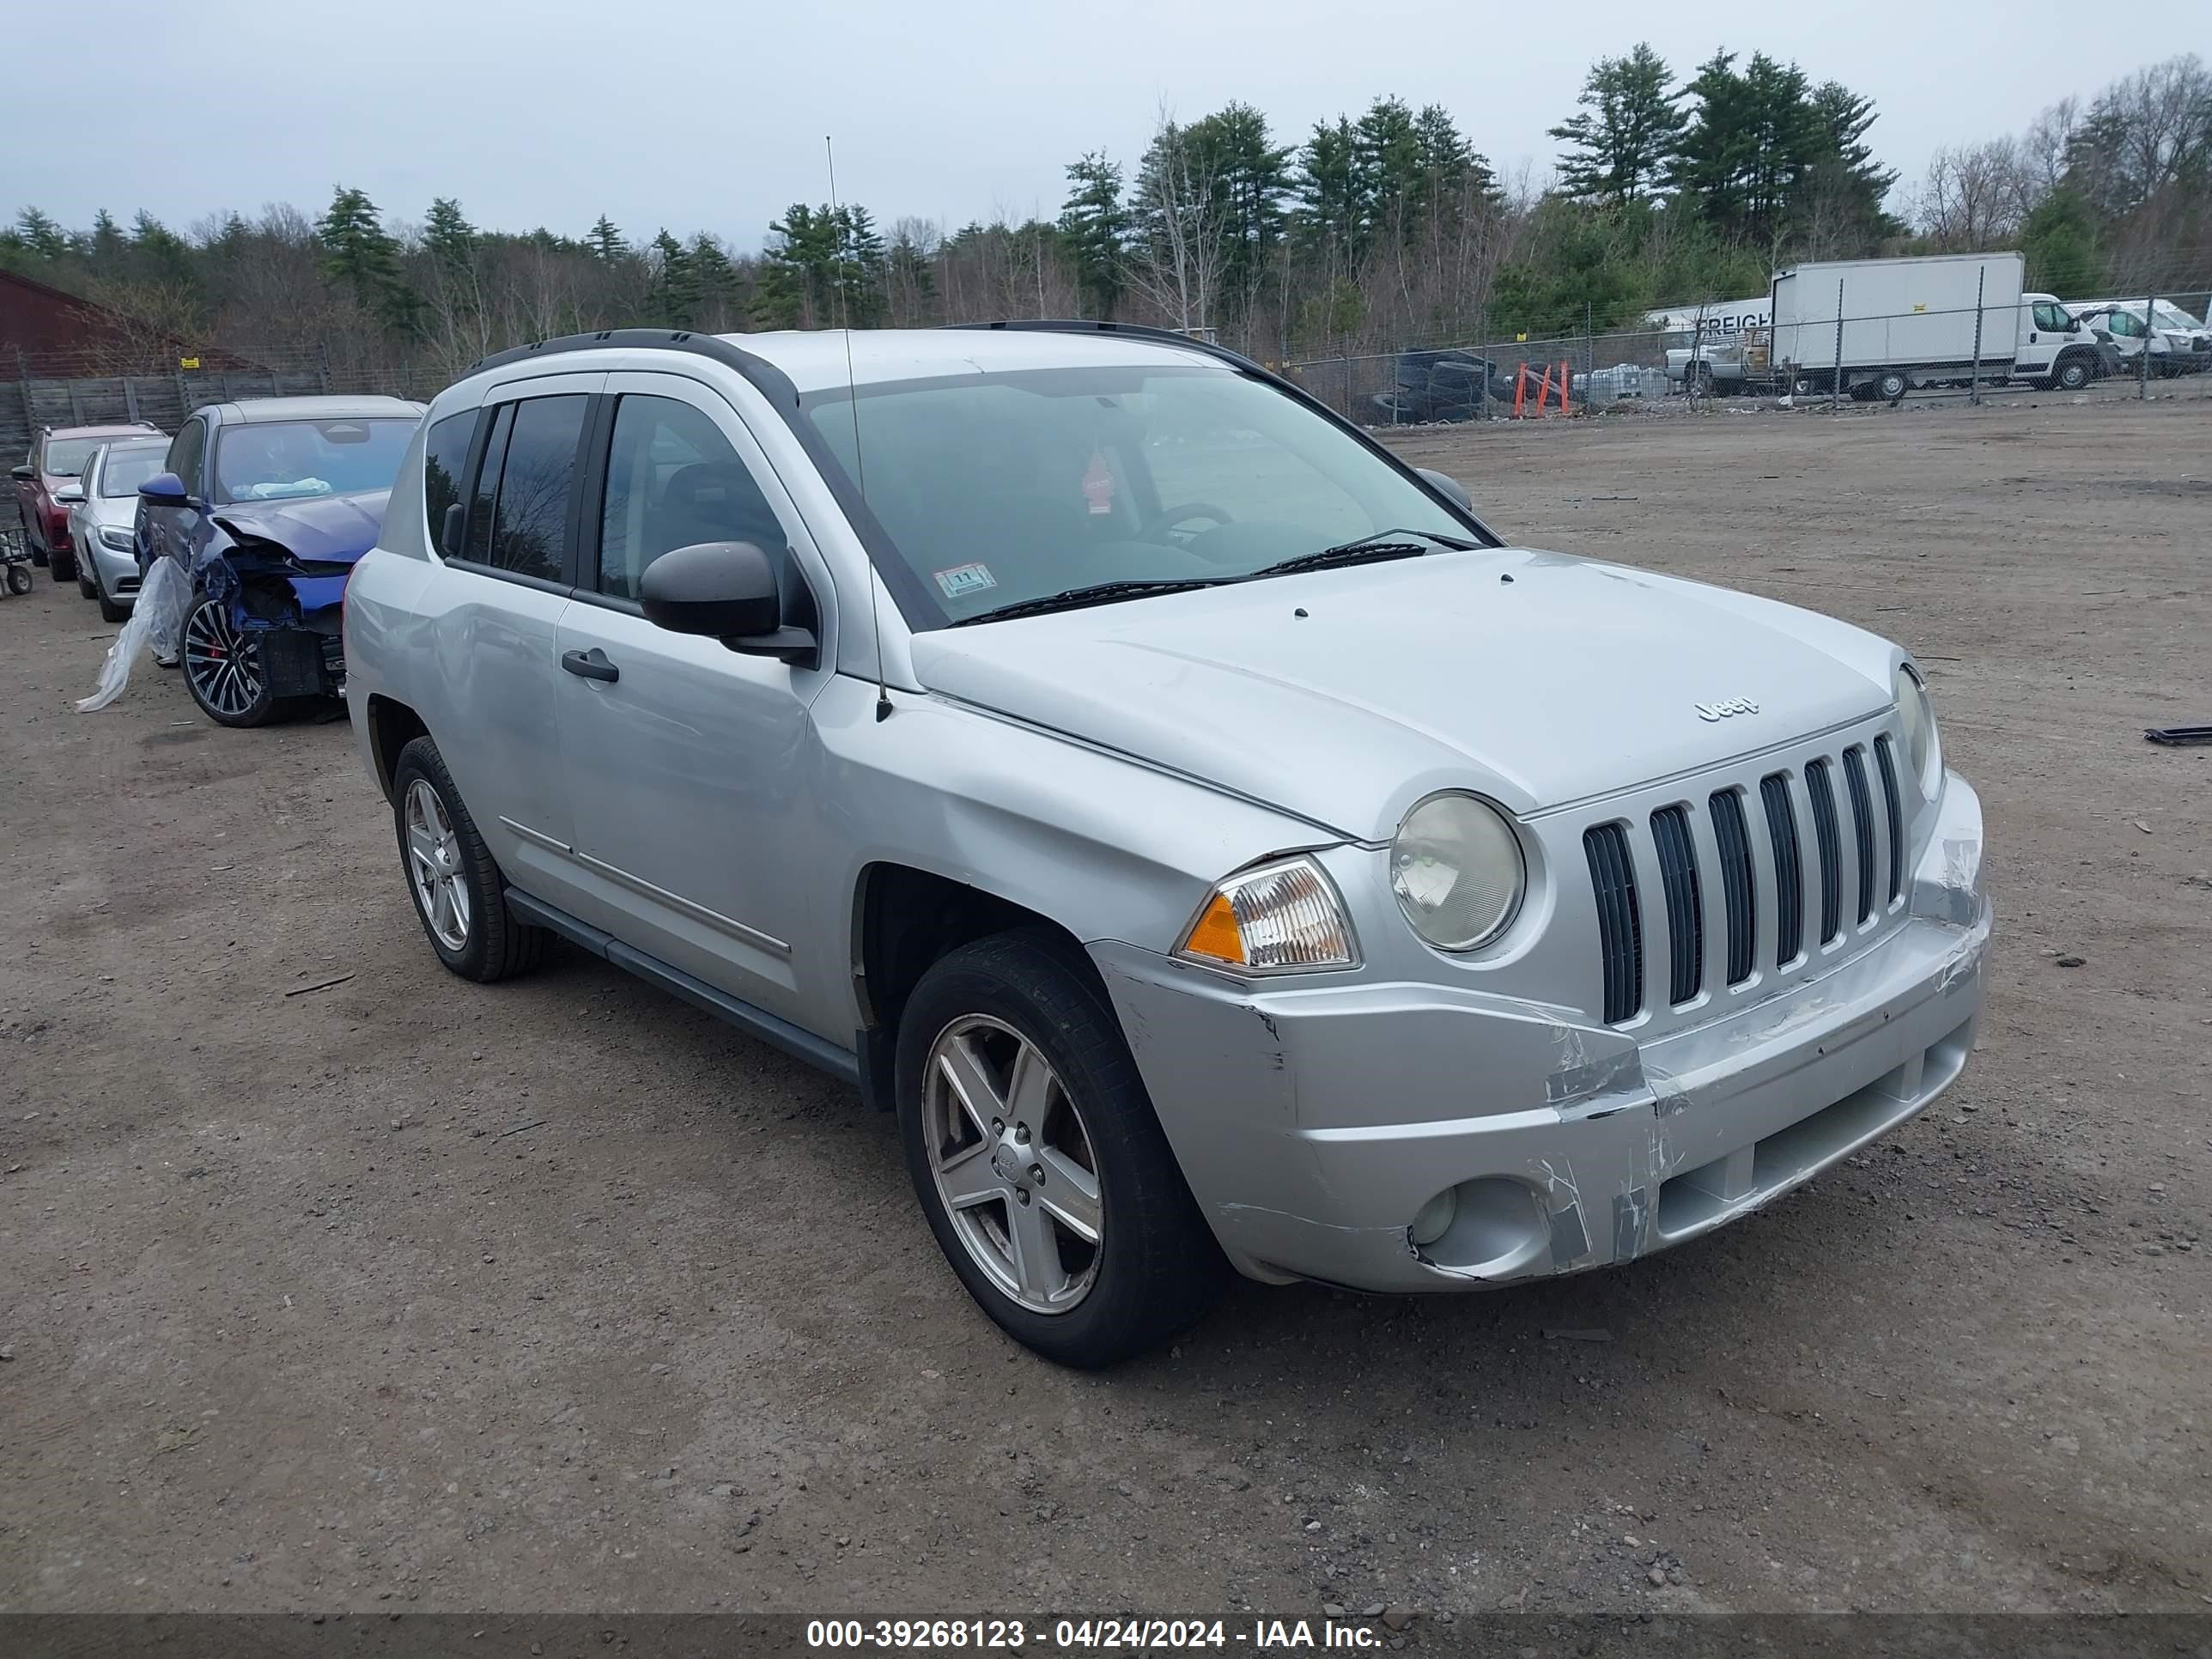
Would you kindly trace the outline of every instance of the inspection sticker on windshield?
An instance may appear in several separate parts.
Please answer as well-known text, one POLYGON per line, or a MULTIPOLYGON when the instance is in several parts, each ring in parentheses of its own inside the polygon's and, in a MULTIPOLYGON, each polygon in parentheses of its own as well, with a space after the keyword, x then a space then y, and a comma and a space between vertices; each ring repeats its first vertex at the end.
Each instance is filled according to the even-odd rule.
POLYGON ((934 572, 934 579, 943 594, 949 599, 957 599, 996 587, 997 583, 987 565, 979 562, 934 572))

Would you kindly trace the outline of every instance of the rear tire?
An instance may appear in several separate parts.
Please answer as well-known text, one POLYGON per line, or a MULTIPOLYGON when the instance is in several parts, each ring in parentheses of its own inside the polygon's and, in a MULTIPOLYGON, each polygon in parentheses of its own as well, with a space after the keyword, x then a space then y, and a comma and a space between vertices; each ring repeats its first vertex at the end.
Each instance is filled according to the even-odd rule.
POLYGON ((426 736, 412 739, 399 751, 392 786, 394 823, 404 875, 427 938, 444 966, 459 976, 487 984, 527 971, 541 962, 548 935, 544 929, 520 921, 507 907, 503 877, 461 798, 433 740, 426 736))
POLYGON ((1057 936, 1039 928, 996 935, 951 951, 924 973, 900 1016, 896 1065, 896 1108, 909 1170, 924 1213, 950 1265, 981 1309, 1015 1340, 1055 1362, 1086 1369, 1110 1364, 1152 1348, 1200 1318, 1218 1298, 1230 1270, 1177 1165, 1106 995, 1057 936))

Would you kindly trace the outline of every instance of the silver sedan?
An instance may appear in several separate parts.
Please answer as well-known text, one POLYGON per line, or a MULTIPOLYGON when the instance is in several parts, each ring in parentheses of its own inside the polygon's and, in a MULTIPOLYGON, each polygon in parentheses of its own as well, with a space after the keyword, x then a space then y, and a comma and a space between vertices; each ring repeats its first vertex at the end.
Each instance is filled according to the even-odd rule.
POLYGON ((94 451, 80 480, 83 498, 70 507, 70 534, 76 550, 78 587, 85 598, 98 600, 104 620, 120 623, 131 614, 142 575, 133 546, 138 485, 161 471, 171 441, 166 437, 117 440, 94 451))

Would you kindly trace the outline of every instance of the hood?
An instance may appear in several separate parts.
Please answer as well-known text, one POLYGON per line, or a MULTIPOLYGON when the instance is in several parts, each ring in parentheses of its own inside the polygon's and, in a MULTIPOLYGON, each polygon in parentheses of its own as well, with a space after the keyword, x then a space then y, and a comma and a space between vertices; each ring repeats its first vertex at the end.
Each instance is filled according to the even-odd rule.
POLYGON ((1386 841, 1412 803, 1437 788, 1473 789, 1523 815, 1729 761, 1886 708, 1899 652, 1872 634, 1780 603, 1615 566, 1522 549, 1425 556, 923 634, 911 642, 915 674, 927 689, 1177 771, 1362 841, 1386 841), (1718 705, 1755 704, 1723 715, 1718 705))
POLYGON ((390 491, 228 504, 212 512, 213 520, 237 539, 254 538, 276 543, 302 562, 351 563, 374 544, 380 533, 390 491))

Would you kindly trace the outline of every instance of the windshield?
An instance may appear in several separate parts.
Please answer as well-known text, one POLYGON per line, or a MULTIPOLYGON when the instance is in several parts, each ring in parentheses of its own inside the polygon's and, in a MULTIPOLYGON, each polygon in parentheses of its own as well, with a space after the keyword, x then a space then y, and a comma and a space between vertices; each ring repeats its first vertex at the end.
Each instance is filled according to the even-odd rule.
POLYGON ((50 477, 79 477, 92 453, 107 440, 98 438, 50 439, 46 444, 42 464, 42 471, 50 477))
POLYGON ((134 495, 140 485, 162 469, 167 445, 158 442, 142 447, 111 447, 100 471, 99 493, 102 498, 116 498, 134 495))
POLYGON ((2160 326, 2172 330, 2191 331, 2201 330, 2204 325, 2199 319, 2170 303, 2160 301, 2155 308, 2155 314, 2160 326))
POLYGON ((944 625, 1094 584, 1227 580, 1387 530, 1470 539, 1468 526, 1367 447, 1281 392, 1233 371, 1164 363, 1158 366, 1064 368, 860 388, 857 406, 860 467, 854 467, 855 402, 843 388, 814 394, 805 410, 848 476, 864 477, 866 500, 907 568, 885 573, 916 627, 944 625))
POLYGON ((347 495, 390 489, 417 422, 414 420, 379 418, 255 422, 224 427, 219 434, 216 459, 215 499, 219 503, 347 495))

